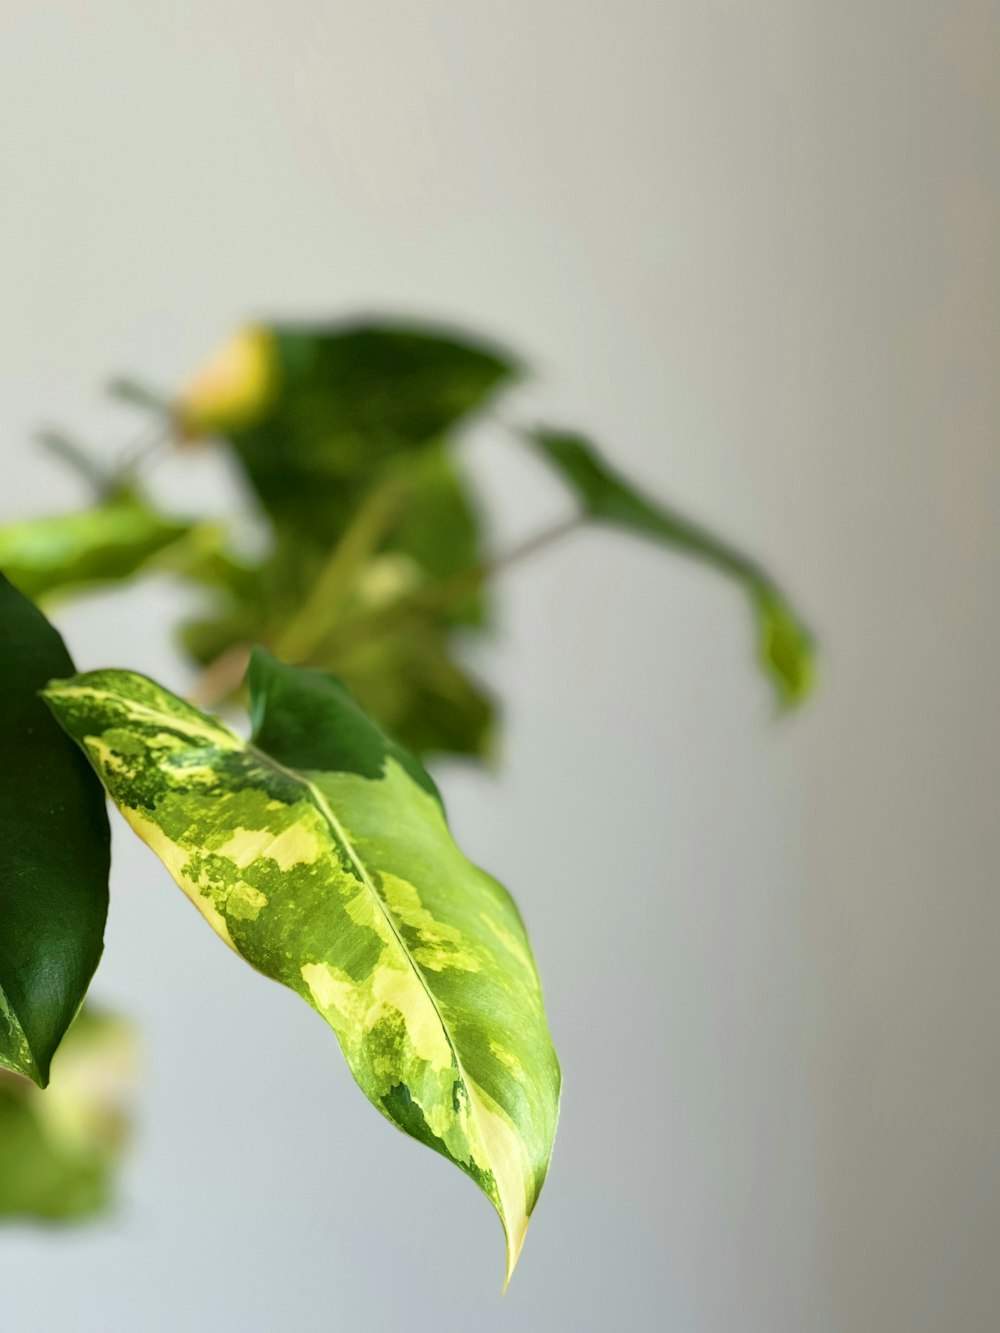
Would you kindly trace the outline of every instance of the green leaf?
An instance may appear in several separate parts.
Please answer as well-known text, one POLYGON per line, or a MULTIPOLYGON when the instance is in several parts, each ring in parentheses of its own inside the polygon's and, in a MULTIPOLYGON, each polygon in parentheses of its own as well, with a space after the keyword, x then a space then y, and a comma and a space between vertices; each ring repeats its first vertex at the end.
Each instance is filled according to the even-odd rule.
MULTIPOLYGON (((386 545, 387 550, 405 555, 412 559, 428 578, 437 581, 456 575, 479 564, 482 558, 482 516, 467 482, 450 449, 438 446, 420 451, 408 460, 407 480, 409 485, 408 502, 386 545)), ((479 628, 488 617, 485 599, 481 590, 450 611, 449 621, 479 628)))
POLYGON ((128 1135, 127 1102, 134 1079, 134 1040, 131 1028, 120 1019, 96 1012, 89 1005, 72 1025, 53 1060, 52 1081, 44 1093, 18 1076, 0 1070, 0 1217, 67 1221, 86 1218, 104 1211, 112 1200, 116 1168, 128 1135))
POLYGON ((258 970, 295 990, 332 1025, 355 1078, 372 1103, 397 1126, 451 1160, 478 1183, 500 1213, 508 1240, 508 1278, 548 1167, 558 1110, 559 1070, 546 1025, 537 973, 519 914, 505 889, 466 859, 452 840, 437 789, 419 764, 378 729, 331 676, 285 666, 258 650, 249 668, 254 734, 249 743, 154 683, 127 671, 97 671, 49 686, 45 698, 64 727, 83 747, 128 822, 162 859, 177 882, 223 939, 258 970))
MULTIPOLYGON (((205 665, 256 639, 284 660, 335 672, 377 722, 416 753, 483 754, 491 746, 494 709, 490 696, 455 662, 451 629, 475 632, 486 627, 488 600, 476 589, 447 607, 416 618, 404 631, 373 636, 346 648, 326 646, 328 638, 338 643, 344 627, 459 572, 480 565, 479 516, 456 462, 442 446, 432 446, 399 459, 382 485, 370 488, 347 528, 323 560, 287 539, 273 559, 256 569, 238 568, 234 577, 216 579, 215 615, 186 624, 182 630, 183 645, 196 660, 205 665), (304 598, 299 590, 303 583, 310 589, 304 598)), ((239 682, 227 672, 230 690, 239 682)))
POLYGON ((375 637, 339 654, 328 664, 368 713, 413 753, 422 757, 438 754, 487 756, 493 749, 496 706, 490 693, 450 656, 446 633, 430 623, 403 633, 375 637))
POLYGON ((100 957, 108 903, 109 831, 101 785, 50 715, 37 693, 51 678, 75 669, 61 639, 39 610, 0 575, 0 755, 0 960, 0 1063, 45 1087, 51 1057, 79 1008, 100 957))
POLYGON ((757 625, 759 658, 782 704, 790 706, 800 702, 810 692, 814 677, 814 637, 768 574, 760 566, 698 525, 639 491, 607 464, 588 440, 576 435, 539 429, 528 437, 573 488, 587 516, 626 529, 706 563, 738 582, 748 594, 757 625))
POLYGON ((516 370, 509 358, 476 341, 423 328, 365 323, 322 326, 268 326, 237 333, 181 397, 175 410, 182 430, 187 434, 218 433, 231 443, 265 509, 277 524, 325 547, 342 532, 361 496, 397 455, 439 440, 475 411, 516 370))
POLYGON ((15 586, 35 600, 89 585, 126 579, 139 571, 155 556, 190 533, 191 524, 159 514, 133 493, 124 491, 89 509, 59 515, 19 521, 0 527, 0 567, 15 586))

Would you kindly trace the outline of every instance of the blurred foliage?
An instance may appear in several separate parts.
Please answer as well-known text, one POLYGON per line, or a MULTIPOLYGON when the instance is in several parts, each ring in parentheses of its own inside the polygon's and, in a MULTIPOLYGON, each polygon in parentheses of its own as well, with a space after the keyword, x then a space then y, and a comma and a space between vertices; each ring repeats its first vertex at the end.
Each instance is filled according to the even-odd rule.
MULTIPOLYGON (((180 394, 163 396, 126 379, 111 389, 147 417, 143 437, 111 465, 61 435, 48 435, 46 445, 91 486, 94 502, 77 512, 17 521, 0 528, 0 568, 23 594, 44 604, 160 570, 191 586, 193 615, 179 629, 181 643, 199 669, 191 697, 203 706, 218 707, 238 694, 252 644, 261 644, 286 662, 332 671, 386 730, 419 756, 449 753, 482 758, 496 733, 496 702, 462 662, 463 642, 491 628, 491 578, 514 560, 528 557, 572 528, 609 523, 701 561, 741 584, 755 611, 760 663, 784 704, 798 703, 812 685, 812 636, 762 567, 625 480, 585 439, 570 432, 510 430, 512 439, 535 450, 566 483, 578 511, 509 553, 490 551, 477 496, 463 468, 460 446, 466 429, 489 416, 497 395, 513 386, 521 371, 515 358, 478 338, 425 326, 369 323, 255 326, 239 331, 180 394), (152 498, 156 464, 169 451, 180 457, 206 446, 226 449, 244 478, 255 512, 231 521, 178 517, 161 512, 152 498), (247 559, 247 534, 267 532, 261 555, 247 559)), ((131 1041, 121 1023, 85 1013, 72 1028, 56 1055, 51 1086, 44 1093, 15 1075, 0 1071, 0 1214, 57 1218, 87 1215, 103 1206, 124 1133, 119 1094, 131 1060, 131 1041)))
POLYGON ((84 511, 15 522, 0 528, 0 568, 21 592, 36 600, 50 599, 54 594, 70 594, 96 584, 116 582, 133 576, 149 564, 153 558, 191 533, 192 524, 157 513, 136 492, 122 488, 84 511))
POLYGON ((208 431, 223 438, 241 465, 272 528, 272 550, 256 568, 218 569, 214 613, 183 628, 182 642, 201 664, 220 663, 220 672, 206 675, 209 704, 236 687, 249 643, 259 640, 288 661, 332 670, 386 727, 417 753, 450 752, 482 755, 490 745, 493 701, 455 656, 455 630, 475 632, 487 622, 483 595, 473 591, 405 632, 347 644, 339 634, 345 625, 477 563, 481 557, 481 518, 454 448, 463 423, 486 407, 492 392, 514 374, 514 362, 483 345, 426 330, 349 324, 330 328, 251 328, 232 339, 181 396, 172 412, 178 433, 190 446, 208 431))
POLYGON ((135 1039, 131 1028, 120 1019, 87 1008, 75 1020, 53 1059, 51 1083, 44 1092, 24 1078, 0 1069, 0 1217, 73 1220, 102 1212, 113 1198, 115 1171, 128 1138, 128 1107, 135 1079, 135 1039))
MULTIPOLYGON (((181 643, 203 671, 193 690, 198 702, 215 707, 238 692, 251 643, 260 642, 286 661, 332 670, 387 729, 418 754, 487 755, 496 729, 496 701, 461 661, 461 640, 488 630, 491 616, 489 580, 497 558, 485 549, 483 517, 459 455, 464 430, 489 413, 496 396, 521 374, 517 359, 478 338, 425 326, 359 322, 338 324, 252 326, 235 334, 173 400, 121 379, 114 391, 159 420, 165 444, 182 452, 219 440, 241 469, 270 535, 266 553, 254 562, 237 557, 222 524, 165 517, 141 493, 131 470, 111 479, 96 505, 80 513, 20 522, 0 530, 0 563, 15 584, 33 597, 52 598, 159 568, 202 587, 202 612, 180 627, 181 643)), ((641 495, 581 440, 569 433, 535 432, 528 437, 568 484, 585 522, 617 524, 710 564, 744 584, 757 614, 759 656, 782 701, 792 704, 805 695, 811 679, 812 637, 762 568, 666 507, 641 495)))

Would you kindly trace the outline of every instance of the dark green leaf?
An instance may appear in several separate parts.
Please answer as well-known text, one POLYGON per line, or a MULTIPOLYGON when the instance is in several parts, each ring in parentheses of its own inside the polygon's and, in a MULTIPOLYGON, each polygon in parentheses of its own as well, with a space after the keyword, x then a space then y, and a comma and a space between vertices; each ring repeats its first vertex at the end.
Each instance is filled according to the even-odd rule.
POLYGON ((45 1085, 53 1052, 77 1012, 100 957, 108 902, 109 832, 102 789, 85 762, 54 721, 38 694, 49 680, 74 669, 60 637, 37 608, 0 575, 0 839, 0 1063, 45 1085))
POLYGON ((770 577, 760 566, 679 513, 645 496, 617 473, 603 460, 590 442, 576 435, 539 429, 528 437, 571 485, 588 517, 620 527, 703 561, 742 585, 750 600, 757 624, 759 657, 783 705, 794 705, 809 693, 814 675, 814 641, 810 632, 770 577))
POLYGON ((397 455, 440 439, 486 402, 488 395, 515 372, 509 358, 474 340, 420 328, 369 323, 321 326, 276 326, 239 333, 182 397, 176 410, 182 429, 189 433, 219 433, 230 441, 263 505, 276 523, 326 547, 341 534, 362 494, 380 478, 386 465, 397 455))

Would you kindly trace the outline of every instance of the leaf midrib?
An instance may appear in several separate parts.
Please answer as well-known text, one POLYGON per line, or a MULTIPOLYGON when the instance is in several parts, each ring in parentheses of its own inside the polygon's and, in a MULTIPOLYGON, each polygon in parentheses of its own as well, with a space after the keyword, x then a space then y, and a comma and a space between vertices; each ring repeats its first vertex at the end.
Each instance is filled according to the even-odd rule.
MULTIPOLYGON (((460 1055, 435 997, 429 987, 420 967, 403 938, 390 911, 371 878, 363 861, 352 840, 320 789, 302 773, 285 765, 250 741, 245 743, 248 750, 265 763, 305 789, 313 803, 327 822, 336 840, 340 842, 357 872, 361 882, 372 895, 433 1010, 452 1055, 456 1071, 466 1091, 470 1116, 482 1132, 478 1116, 479 1099, 475 1084, 466 1073, 460 1055)), ((493 1163, 487 1158, 487 1164, 495 1182, 497 1206, 508 1238, 508 1263, 510 1255, 508 1225, 504 1199, 496 1179, 493 1163)), ((473 1146, 470 1142, 470 1160, 475 1161, 473 1146)), ((507 1281, 511 1277, 508 1266, 507 1281)))
MULTIPOLYGON (((407 962, 431 1005, 452 1055, 456 1070, 466 1090, 470 1115, 478 1125, 478 1096, 475 1083, 466 1072, 449 1028, 418 964, 402 937, 388 907, 377 890, 352 840, 337 817, 320 789, 301 772, 283 764, 252 741, 240 737, 217 719, 201 715, 205 724, 200 735, 215 750, 222 736, 233 741, 233 749, 241 749, 253 755, 262 763, 304 789, 348 855, 358 874, 361 882, 373 896, 407 962)), ((189 719, 159 709, 135 699, 124 700, 112 691, 92 686, 76 686, 66 683, 64 694, 85 693, 104 698, 122 707, 127 722, 129 712, 144 714, 190 738, 197 738, 199 733, 189 719)), ((498 1209, 506 1231, 507 1221, 498 1184, 497 1189, 498 1209)), ((496 1179, 493 1164, 489 1162, 489 1169, 496 1179)), ((139 673, 123 672, 136 677, 139 673)))
POLYGON ((353 841, 320 789, 303 773, 285 765, 250 741, 246 748, 264 762, 306 790, 312 802, 329 825, 335 838, 345 850, 361 881, 375 900, 411 970, 415 975, 432 1008, 451 1051, 457 1070, 469 1095, 469 1108, 474 1108, 476 1101, 453 1038, 436 999, 429 987, 421 969, 402 936, 390 910, 375 885, 353 841))

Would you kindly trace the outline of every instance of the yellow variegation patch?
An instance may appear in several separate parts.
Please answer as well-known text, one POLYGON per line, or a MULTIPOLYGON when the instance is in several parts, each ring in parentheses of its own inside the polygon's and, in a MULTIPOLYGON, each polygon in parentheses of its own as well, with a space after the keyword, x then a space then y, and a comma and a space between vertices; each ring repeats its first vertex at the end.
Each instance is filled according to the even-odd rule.
POLYGON ((232 335, 209 359, 182 393, 175 410, 183 431, 190 437, 227 432, 249 426, 266 410, 277 389, 277 359, 273 336, 268 329, 260 326, 249 326, 232 335))

